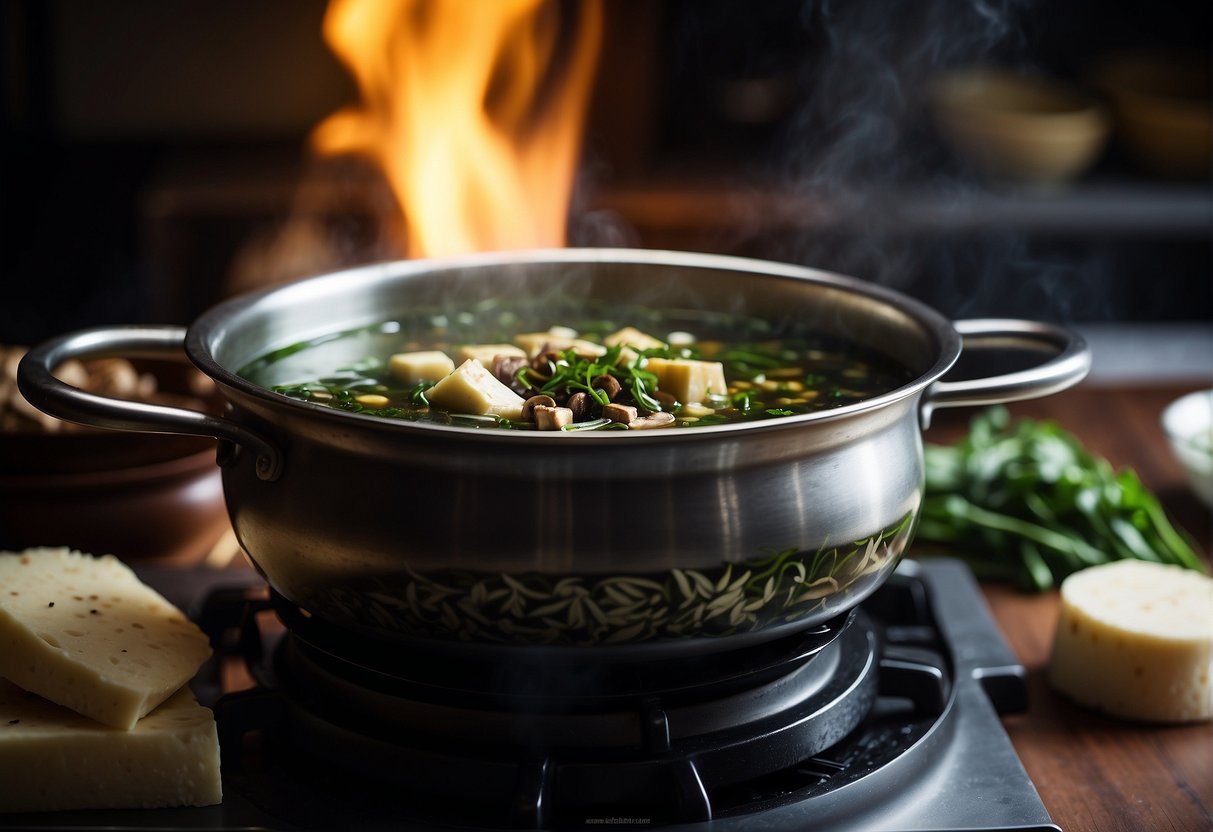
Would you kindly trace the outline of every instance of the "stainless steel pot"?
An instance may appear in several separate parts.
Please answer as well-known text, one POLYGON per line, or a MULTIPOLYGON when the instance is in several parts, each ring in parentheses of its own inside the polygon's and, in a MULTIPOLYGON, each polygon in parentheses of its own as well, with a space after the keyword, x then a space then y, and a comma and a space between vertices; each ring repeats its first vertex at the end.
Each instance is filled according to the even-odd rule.
POLYGON ((715 256, 652 251, 568 249, 375 264, 233 299, 207 312, 186 331, 175 327, 104 328, 59 337, 32 350, 20 369, 20 389, 36 406, 61 418, 107 428, 218 436, 227 506, 241 544, 275 590, 316 616, 381 637, 556 646, 623 644, 654 651, 671 642, 696 650, 738 645, 818 624, 858 603, 888 576, 911 537, 923 492, 921 429, 933 408, 994 403, 1049 394, 1078 382, 1089 368, 1089 353, 1080 338, 1054 326, 1022 321, 948 321, 930 308, 895 292, 854 279, 790 265, 715 256), (456 313, 502 298, 531 298, 541 311, 548 303, 631 305, 751 316, 779 326, 805 323, 894 357, 912 371, 914 380, 884 395, 834 410, 736 425, 637 432, 546 433, 482 430, 352 415, 272 393, 236 373, 256 358, 293 343, 434 308, 456 313), (98 398, 59 383, 50 370, 69 357, 162 355, 183 349, 192 361, 219 384, 229 404, 224 417, 98 398), (1034 369, 959 383, 940 380, 961 354, 965 348, 1013 344, 1045 355, 1034 369))

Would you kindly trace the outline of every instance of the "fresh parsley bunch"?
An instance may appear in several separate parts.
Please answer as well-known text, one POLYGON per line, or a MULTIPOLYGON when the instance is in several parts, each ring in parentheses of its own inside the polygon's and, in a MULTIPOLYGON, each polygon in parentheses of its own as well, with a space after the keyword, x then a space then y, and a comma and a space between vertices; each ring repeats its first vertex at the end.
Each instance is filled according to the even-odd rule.
POLYGON ((975 417, 965 438, 953 446, 925 446, 926 488, 917 539, 946 545, 968 561, 979 578, 1013 581, 1026 589, 1046 590, 1077 570, 1118 559, 1137 558, 1204 571, 1200 560, 1184 535, 1173 527, 1155 496, 1144 487, 1134 470, 1115 471, 1106 460, 1089 455, 1074 436, 1052 422, 1022 418, 1012 422, 1006 409, 995 406, 975 417))

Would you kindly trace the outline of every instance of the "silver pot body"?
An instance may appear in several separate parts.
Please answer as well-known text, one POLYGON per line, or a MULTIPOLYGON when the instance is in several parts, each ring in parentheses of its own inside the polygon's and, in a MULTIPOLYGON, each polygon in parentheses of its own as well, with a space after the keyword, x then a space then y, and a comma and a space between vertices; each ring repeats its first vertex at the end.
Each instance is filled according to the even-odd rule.
POLYGON ((988 403, 1054 392, 1081 379, 1089 362, 1084 344, 1063 330, 1025 322, 951 322, 911 298, 853 279, 783 264, 668 252, 575 249, 382 264, 337 273, 226 302, 203 315, 183 337, 188 358, 219 383, 230 405, 223 420, 123 410, 55 384, 43 370, 69 355, 158 351, 180 345, 181 332, 164 329, 92 331, 36 348, 21 389, 47 412, 101 426, 210 434, 225 440, 220 456, 229 515, 243 547, 274 589, 315 616, 383 638, 563 648, 612 645, 648 650, 729 648, 820 623, 856 605, 888 576, 910 540, 923 492, 921 429, 933 406, 988 403), (238 375, 237 370, 269 351, 315 337, 409 315, 417 309, 463 310, 502 298, 533 298, 539 308, 552 301, 722 312, 785 324, 805 324, 893 357, 909 369, 914 380, 886 394, 834 410, 743 424, 636 432, 537 433, 455 427, 354 415, 274 394, 238 375), (1040 369, 970 382, 940 381, 961 352, 963 331, 975 340, 1014 341, 1049 353, 1040 369))

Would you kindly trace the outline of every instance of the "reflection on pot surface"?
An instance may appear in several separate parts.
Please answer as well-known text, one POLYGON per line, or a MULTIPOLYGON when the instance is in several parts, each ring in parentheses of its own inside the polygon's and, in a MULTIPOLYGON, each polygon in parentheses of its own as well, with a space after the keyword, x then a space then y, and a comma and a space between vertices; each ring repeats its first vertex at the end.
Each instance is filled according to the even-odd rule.
POLYGON ((304 605, 336 621, 435 638, 571 646, 622 644, 700 636, 730 636, 783 627, 812 614, 815 618, 843 610, 871 592, 892 568, 912 538, 914 514, 907 514, 899 523, 862 540, 822 546, 813 553, 792 549, 711 569, 673 569, 660 573, 603 576, 493 573, 469 570, 444 570, 422 574, 408 569, 398 576, 375 578, 362 586, 320 588, 304 605))

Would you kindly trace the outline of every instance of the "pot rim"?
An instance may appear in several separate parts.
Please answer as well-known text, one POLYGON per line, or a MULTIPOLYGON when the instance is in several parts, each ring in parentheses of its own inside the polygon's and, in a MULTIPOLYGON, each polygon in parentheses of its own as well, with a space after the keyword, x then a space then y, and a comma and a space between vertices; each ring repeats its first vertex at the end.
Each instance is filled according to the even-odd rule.
POLYGON ((934 364, 912 380, 882 394, 833 409, 762 420, 697 427, 667 428, 657 431, 627 432, 627 444, 708 439, 730 434, 787 430, 810 424, 833 422, 885 407, 918 394, 940 378, 956 362, 961 350, 961 337, 951 321, 931 307, 893 289, 837 273, 794 264, 724 255, 651 249, 563 248, 483 252, 437 258, 385 261, 327 273, 233 297, 214 306, 198 317, 185 333, 185 351, 195 366, 218 382, 274 408, 283 408, 346 427, 357 424, 371 430, 464 438, 474 441, 526 443, 556 441, 595 445, 621 441, 617 431, 530 431, 500 430, 410 421, 342 411, 281 395, 248 380, 216 361, 211 342, 227 321, 271 296, 307 292, 309 286, 338 281, 352 285, 352 291, 387 278, 439 270, 543 263, 652 265, 730 271, 798 280, 825 285, 876 300, 910 317, 932 336, 938 346, 934 364))

